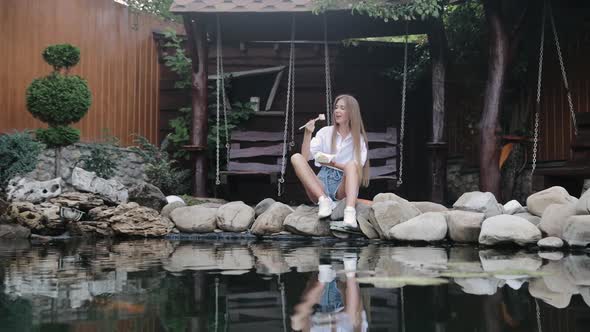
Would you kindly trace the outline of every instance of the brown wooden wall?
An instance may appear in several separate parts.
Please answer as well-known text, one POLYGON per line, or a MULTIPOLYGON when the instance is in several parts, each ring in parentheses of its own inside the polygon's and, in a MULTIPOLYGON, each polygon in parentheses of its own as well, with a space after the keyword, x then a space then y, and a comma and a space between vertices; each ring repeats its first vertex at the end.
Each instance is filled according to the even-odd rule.
POLYGON ((41 127, 43 123, 34 119, 25 108, 25 90, 33 79, 48 74, 52 69, 42 59, 41 52, 48 45, 59 43, 70 43, 81 48, 81 61, 71 72, 86 79, 92 92, 93 102, 89 112, 76 126, 82 132, 82 140, 89 141, 100 139, 104 129, 108 129, 109 133, 120 138, 123 145, 132 143, 132 133, 148 137, 154 143, 157 139, 159 104, 158 96, 159 86, 159 72, 156 46, 152 37, 152 30, 171 25, 152 16, 134 13, 126 7, 111 0, 1 0, 0 5, 0 34, 3 40, 0 51, 0 133, 41 127))

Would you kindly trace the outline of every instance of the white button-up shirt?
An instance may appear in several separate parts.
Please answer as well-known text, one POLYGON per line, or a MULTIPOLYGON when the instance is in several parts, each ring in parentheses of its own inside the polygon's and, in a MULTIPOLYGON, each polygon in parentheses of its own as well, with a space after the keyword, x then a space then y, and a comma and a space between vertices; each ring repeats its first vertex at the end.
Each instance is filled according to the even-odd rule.
MULTIPOLYGON (((335 126, 327 126, 320 129, 310 143, 310 159, 313 159, 317 152, 321 152, 327 154, 336 154, 335 158, 332 160, 335 162, 344 164, 352 160, 355 160, 354 146, 351 133, 349 133, 344 139, 337 131, 336 140, 336 149, 335 153, 331 149, 331 141, 333 130, 335 130, 335 126)), ((361 168, 365 164, 367 157, 367 147, 363 137, 360 137, 361 141, 360 145, 361 149, 360 158, 361 156, 361 168)), ((322 165, 315 161, 315 165, 319 167, 322 165)))

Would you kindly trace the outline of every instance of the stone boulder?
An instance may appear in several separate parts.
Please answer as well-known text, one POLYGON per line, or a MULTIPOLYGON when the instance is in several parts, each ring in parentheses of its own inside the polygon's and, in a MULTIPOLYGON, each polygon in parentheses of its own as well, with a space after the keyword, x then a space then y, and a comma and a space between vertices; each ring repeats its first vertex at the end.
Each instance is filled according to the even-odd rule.
POLYGON ((587 190, 580 198, 576 205, 575 210, 576 210, 576 214, 582 215, 586 215, 590 214, 590 190, 587 190))
POLYGON ((565 245, 564 244, 563 240, 557 237, 547 237, 542 239, 537 242, 537 245, 542 248, 547 248, 552 249, 561 248, 565 245))
POLYGON ((433 212, 445 212, 450 210, 446 207, 440 204, 427 201, 418 201, 414 202, 409 202, 422 213, 433 212))
POLYGON ((389 201, 378 202, 373 204, 372 208, 374 212, 375 219, 375 223, 373 226, 381 238, 388 239, 392 239, 390 236, 389 231, 392 227, 411 219, 421 214, 419 210, 413 206, 408 202, 388 200, 389 201))
POLYGON ((514 214, 515 216, 523 218, 527 220, 533 224, 533 225, 537 226, 540 224, 541 220, 541 218, 527 212, 522 212, 524 213, 518 213, 514 214))
POLYGON ((25 239, 30 237, 31 231, 27 228, 17 224, 0 224, 0 240, 11 239, 25 239))
POLYGON ((137 203, 141 206, 149 207, 159 212, 167 203, 166 197, 159 188, 149 183, 142 181, 140 181, 131 186, 128 191, 128 201, 137 203))
POLYGON ((42 213, 33 203, 27 202, 12 202, 8 208, 7 219, 11 222, 17 223, 33 231, 40 231, 45 228, 44 223, 44 217, 42 213))
POLYGON ((17 178, 10 181, 6 191, 7 193, 7 199, 10 201, 27 201, 33 203, 39 203, 51 198, 59 196, 62 192, 63 188, 63 182, 61 178, 57 178, 46 181, 37 181, 24 178, 17 178))
POLYGON ((45 235, 59 235, 66 231, 66 226, 67 222, 61 218, 60 213, 61 207, 58 205, 46 202, 36 206, 43 216, 44 229, 38 233, 45 235))
POLYGON ((570 196, 565 188, 557 186, 555 186, 533 194, 528 197, 526 202, 528 212, 534 215, 541 217, 544 211, 549 205, 554 204, 569 204, 574 203, 578 200, 574 197, 570 196))
MULTIPOLYGON (((171 219, 161 217, 156 210, 142 206, 136 206, 121 214, 118 214, 110 218, 110 226, 115 233, 116 234, 130 236, 153 237, 158 237, 166 235, 174 228, 174 224, 169 220, 171 219)), ((126 203, 130 205, 135 203, 126 203)))
POLYGON ((278 233, 282 231, 285 218, 293 212, 292 208, 285 204, 280 202, 275 202, 263 213, 257 217, 253 224, 251 228, 251 233, 258 235, 268 235, 278 233))
POLYGON ((454 242, 471 243, 477 243, 478 241, 482 223, 484 219, 484 213, 456 210, 446 212, 449 232, 449 236, 454 242))
POLYGON ((482 227, 479 238, 479 244, 490 245, 505 243, 515 243, 522 246, 529 244, 534 244, 541 239, 541 233, 539 229, 524 218, 508 215, 499 215, 487 219, 482 223, 482 227))
POLYGON ((562 237, 569 245, 574 246, 585 246, 590 244, 590 215, 580 215, 578 216, 572 216, 568 218, 563 229, 563 233, 562 237))
POLYGON ((370 206, 363 204, 358 203, 356 207, 357 215, 357 222, 362 233, 369 239, 379 239, 379 234, 373 225, 377 223, 376 222, 373 209, 370 206))
POLYGON ((217 227, 225 231, 234 232, 242 232, 248 230, 254 221, 255 219, 255 210, 241 201, 226 203, 217 209, 217 227))
POLYGON ((129 196, 127 188, 122 184, 114 179, 106 180, 97 176, 96 173, 86 171, 79 167, 75 167, 72 173, 71 182, 74 187, 79 190, 96 194, 107 201, 118 204, 122 204, 127 202, 129 196))
POLYGON ((217 226, 217 208, 203 207, 199 205, 180 207, 173 210, 169 215, 176 226, 181 232, 192 233, 204 233, 213 232, 217 226))
POLYGON ((276 202, 274 199, 270 198, 266 198, 258 203, 254 208, 256 217, 260 216, 262 214, 276 202))
POLYGON ((504 214, 508 214, 513 215, 518 213, 522 213, 526 212, 526 209, 516 200, 512 200, 503 205, 504 214))
POLYGON ((376 203, 381 202, 392 201, 402 203, 409 203, 409 201, 393 193, 380 193, 375 196, 374 195, 373 202, 376 203))
POLYGON ((495 197, 492 193, 488 192, 483 192, 475 191, 473 192, 468 192, 461 195, 457 201, 453 204, 453 208, 459 210, 467 211, 484 213, 486 219, 487 218, 498 215, 503 213, 503 206, 498 203, 495 197))
POLYGON ((404 241, 439 241, 445 239, 447 232, 447 222, 444 214, 440 212, 427 212, 410 219, 391 228, 386 236, 386 237, 404 241))
POLYGON ((183 202, 185 201, 175 201, 165 205, 162 209, 160 213, 161 216, 169 218, 172 211, 177 208, 186 206, 187 205, 183 202))
POLYGON ((329 222, 321 219, 317 216, 319 207, 312 206, 300 205, 295 211, 286 217, 283 225, 286 230, 295 234, 298 234, 312 236, 327 236, 331 235, 329 222))
POLYGON ((541 230, 549 236, 558 237, 562 237, 563 228, 566 222, 569 217, 575 215, 576 209, 576 205, 572 203, 568 204, 552 204, 547 206, 544 211, 542 215, 540 224, 538 226, 541 230))
POLYGON ((57 197, 50 199, 49 202, 55 204, 65 207, 74 208, 86 212, 90 211, 91 209, 105 205, 105 201, 97 195, 91 193, 71 192, 63 193, 57 197))

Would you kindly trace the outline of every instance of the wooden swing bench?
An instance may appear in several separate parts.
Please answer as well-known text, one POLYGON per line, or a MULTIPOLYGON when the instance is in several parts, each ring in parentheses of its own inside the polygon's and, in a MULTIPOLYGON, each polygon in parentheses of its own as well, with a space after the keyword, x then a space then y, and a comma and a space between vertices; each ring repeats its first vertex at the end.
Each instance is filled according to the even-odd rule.
MULTIPOLYGON (((268 182, 276 184, 280 176, 283 147, 283 132, 249 131, 234 131, 231 135, 231 140, 229 160, 227 171, 220 172, 220 182, 225 185, 231 182, 230 178, 243 176, 267 178, 268 182)), ((370 171, 371 181, 383 181, 387 183, 387 188, 392 190, 397 177, 398 136, 396 128, 389 127, 385 132, 368 132, 369 149, 368 158, 371 164, 370 171)))

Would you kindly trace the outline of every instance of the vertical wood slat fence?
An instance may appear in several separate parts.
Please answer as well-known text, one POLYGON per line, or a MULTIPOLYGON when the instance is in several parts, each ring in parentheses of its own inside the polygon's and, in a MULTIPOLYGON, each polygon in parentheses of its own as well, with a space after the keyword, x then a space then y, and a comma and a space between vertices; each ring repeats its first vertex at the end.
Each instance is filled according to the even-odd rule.
POLYGON ((26 109, 25 99, 26 89, 33 79, 49 74, 51 67, 42 60, 41 52, 46 46, 59 43, 69 43, 81 48, 81 60, 71 73, 81 76, 88 81, 93 100, 88 114, 74 127, 80 128, 83 142, 99 140, 106 129, 110 135, 118 137, 123 145, 133 144, 133 134, 145 136, 152 142, 157 143, 159 123, 159 73, 157 47, 152 36, 153 29, 163 29, 168 26, 179 29, 178 25, 162 21, 151 15, 139 14, 112 0, 54 0, 50 1, 28 0, 1 0, 0 5, 0 34, 3 40, 0 52, 0 133, 43 127, 43 123, 33 118, 26 109))

